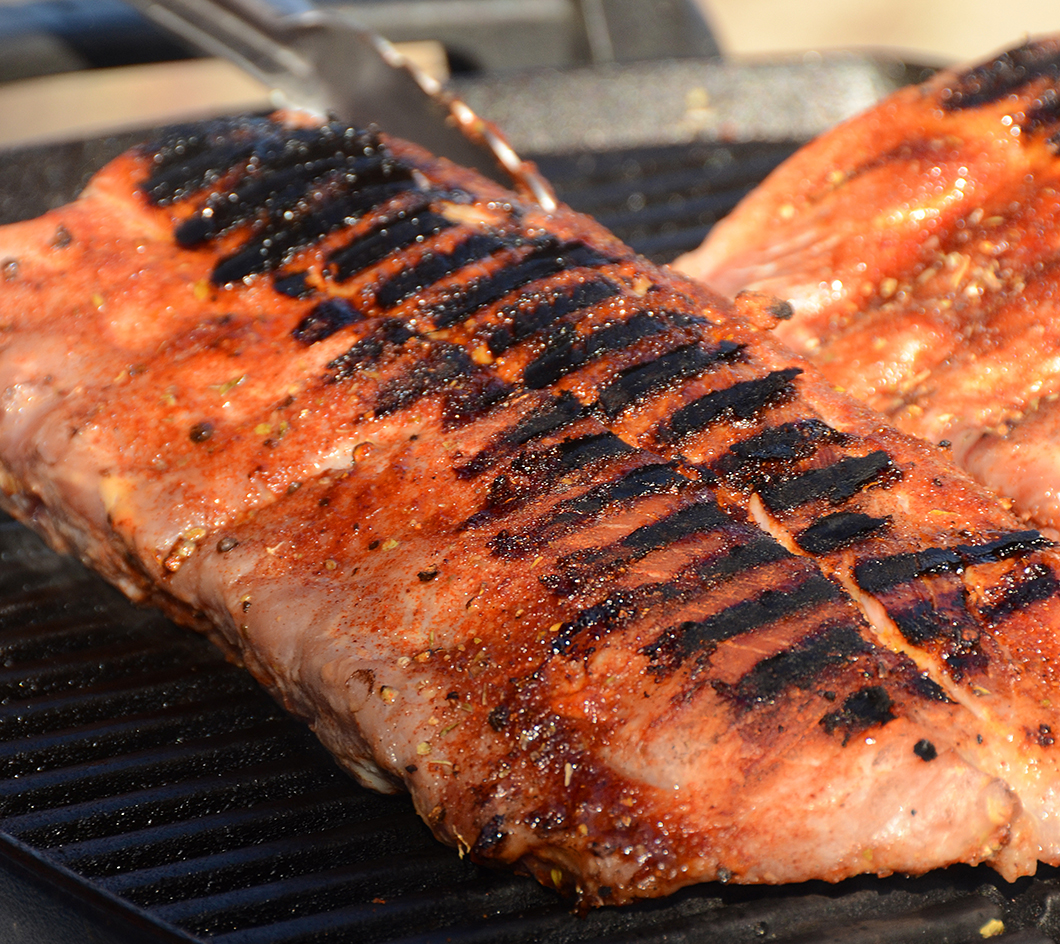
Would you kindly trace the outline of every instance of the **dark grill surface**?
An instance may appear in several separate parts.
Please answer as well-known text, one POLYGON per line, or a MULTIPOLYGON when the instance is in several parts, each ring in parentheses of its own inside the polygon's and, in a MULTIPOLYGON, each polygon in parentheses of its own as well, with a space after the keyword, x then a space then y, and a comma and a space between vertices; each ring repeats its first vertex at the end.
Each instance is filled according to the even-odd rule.
MULTIPOLYGON (((0 523, 0 910, 11 897, 10 871, 60 889, 59 899, 92 912, 123 941, 219 940, 228 944, 339 942, 640 942, 973 942, 1001 933, 1003 941, 1035 944, 1060 935, 1060 872, 1052 869, 1009 886, 988 869, 955 868, 920 878, 856 879, 834 886, 819 883, 775 888, 705 885, 656 901, 574 917, 568 903, 527 879, 478 868, 435 842, 404 797, 380 797, 359 788, 340 772, 304 728, 284 715, 244 672, 226 663, 208 643, 148 612, 135 610, 78 566, 49 553, 19 525, 0 523)), ((590 155, 551 155, 538 160, 565 200, 592 214, 643 253, 660 262, 697 245, 714 221, 796 146, 791 143, 659 147, 590 155)), ((97 166, 128 143, 112 139, 0 158, 0 179, 6 179, 0 220, 33 215, 74 195, 86 161, 97 166)), ((59 921, 52 937, 0 937, 4 940, 69 940, 59 921)))

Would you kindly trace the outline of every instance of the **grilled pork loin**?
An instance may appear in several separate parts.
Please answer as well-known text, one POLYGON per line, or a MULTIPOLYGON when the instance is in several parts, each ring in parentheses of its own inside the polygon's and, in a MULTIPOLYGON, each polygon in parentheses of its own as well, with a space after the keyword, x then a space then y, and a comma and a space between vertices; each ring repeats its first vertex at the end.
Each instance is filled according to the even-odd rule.
POLYGON ((717 227, 702 247, 677 262, 678 267, 727 293, 753 288, 791 299, 795 317, 777 328, 778 336, 811 359, 839 386, 886 414, 899 428, 935 442, 950 440, 955 460, 988 486, 1014 501, 1019 512, 1056 532, 1060 529, 1060 461, 1054 431, 1060 422, 1060 198, 1060 39, 1028 43, 975 68, 943 72, 922 86, 904 89, 863 115, 826 134, 794 155, 717 227))
POLYGON ((623 902, 700 881, 782 882, 989 862, 1009 879, 1060 859, 1057 755, 1059 555, 931 447, 895 432, 748 321, 768 320, 770 304, 745 295, 736 306, 638 258, 594 222, 562 208, 553 214, 408 144, 345 128, 242 118, 178 130, 111 163, 73 205, 0 231, 0 455, 4 506, 124 589, 210 636, 310 725, 354 777, 379 790, 407 789, 434 833, 480 861, 512 865, 591 904, 623 902))

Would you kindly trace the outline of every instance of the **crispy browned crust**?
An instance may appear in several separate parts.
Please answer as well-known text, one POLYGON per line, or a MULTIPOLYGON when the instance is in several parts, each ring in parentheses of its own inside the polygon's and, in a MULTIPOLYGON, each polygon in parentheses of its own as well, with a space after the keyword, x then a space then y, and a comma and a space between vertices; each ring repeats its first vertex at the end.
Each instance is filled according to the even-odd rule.
POLYGON ((1052 798, 1057 554, 930 448, 890 430, 764 334, 741 323, 733 305, 639 259, 593 222, 563 209, 552 215, 411 146, 340 128, 299 129, 249 118, 181 130, 110 165, 76 204, 0 235, 10 277, 0 287, 0 384, 6 389, 0 437, 7 508, 69 546, 121 586, 211 633, 317 733, 351 772, 380 790, 407 787, 433 831, 481 861, 511 864, 594 905, 658 894, 704 879, 773 882, 929 869, 957 861, 989 861, 1011 877, 1060 858, 1052 798))

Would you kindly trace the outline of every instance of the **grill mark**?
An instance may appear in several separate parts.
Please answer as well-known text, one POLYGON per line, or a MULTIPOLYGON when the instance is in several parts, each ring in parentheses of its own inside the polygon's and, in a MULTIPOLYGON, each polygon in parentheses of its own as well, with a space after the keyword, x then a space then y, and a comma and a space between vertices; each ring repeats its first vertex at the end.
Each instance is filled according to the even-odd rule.
POLYGON ((559 445, 560 466, 564 472, 577 471, 591 464, 621 455, 632 453, 634 448, 609 431, 575 439, 568 439, 559 445))
POLYGON ((1042 77, 1055 81, 1060 77, 1060 52, 1043 43, 1029 43, 999 55, 992 61, 961 73, 952 83, 940 92, 942 107, 950 112, 976 107, 996 101, 1042 77))
POLYGON ((923 551, 867 560, 858 563, 854 569, 854 577, 860 587, 870 593, 879 593, 897 585, 907 583, 926 575, 957 571, 967 566, 1013 558, 1053 546, 1051 542, 1034 529, 1010 533, 979 545, 959 545, 952 548, 928 548, 923 551))
POLYGON ((475 414, 483 411, 512 392, 512 388, 476 366, 461 346, 436 342, 423 360, 417 362, 401 376, 387 383, 380 393, 374 408, 375 416, 386 416, 413 405, 425 396, 442 390, 446 392, 443 413, 448 425, 465 421, 475 414))
POLYGON ((833 668, 850 664, 860 656, 872 651, 872 646, 862 637, 859 627, 852 623, 818 629, 783 651, 760 661, 732 686, 715 680, 713 686, 718 693, 734 702, 738 707, 744 710, 773 703, 792 688, 806 690, 815 685, 825 683, 827 675, 833 668))
POLYGON ((670 464, 655 464, 634 469, 614 481, 595 486, 579 497, 562 501, 542 519, 516 532, 503 531, 492 539, 491 546, 508 559, 522 557, 565 534, 571 533, 583 524, 593 521, 612 506, 628 504, 639 498, 668 493, 674 494, 692 483, 690 479, 676 472, 670 464))
POLYGON ((293 338, 303 345, 308 346, 328 338, 340 330, 364 319, 364 315, 342 298, 330 298, 319 303, 301 320, 292 333, 293 338))
POLYGON ((282 217, 270 222, 245 243, 241 250, 220 260, 211 274, 211 281, 216 285, 226 285, 281 266, 298 251, 318 241, 332 231, 348 225, 365 214, 374 210, 398 194, 414 186, 411 177, 397 176, 394 180, 349 191, 340 188, 314 203, 314 209, 289 222, 282 217))
POLYGON ((361 154, 336 153, 335 139, 324 136, 314 142, 303 135, 298 142, 303 148, 284 147, 283 152, 270 161, 270 156, 255 154, 245 169, 247 174, 234 187, 209 195, 203 208, 180 224, 175 231, 175 239, 183 248, 192 248, 213 240, 236 226, 260 220, 263 215, 273 224, 297 215, 312 189, 326 181, 345 187, 377 184, 395 176, 410 180, 410 172, 396 163, 385 149, 378 145, 364 147, 361 154))
POLYGON ((661 442, 673 442, 703 431, 711 425, 723 419, 746 421, 753 419, 762 412, 789 400, 795 395, 794 378, 804 371, 797 368, 789 368, 772 372, 763 378, 736 383, 730 387, 709 393, 695 400, 678 410, 667 423, 660 428, 658 437, 661 442))
POLYGON ((655 671, 674 671, 682 665, 685 659, 695 654, 699 664, 705 662, 721 642, 746 634, 794 615, 801 611, 842 598, 843 594, 838 585, 818 574, 812 574, 793 589, 766 590, 753 599, 741 601, 704 620, 684 622, 665 631, 654 641, 640 650, 656 664, 655 671))
POLYGON ((658 521, 638 528, 615 543, 599 548, 588 548, 576 551, 557 561, 558 574, 548 575, 541 579, 544 584, 557 593, 574 593, 586 582, 616 567, 627 566, 655 551, 660 550, 685 538, 721 530, 736 525, 711 497, 694 502, 658 521))
POLYGON ((412 207, 404 207, 390 219, 383 220, 366 233, 330 254, 327 261, 327 274, 334 281, 340 283, 346 281, 392 253, 412 244, 437 235, 455 224, 441 215, 425 209, 432 195, 426 194, 412 207))
POLYGON ((929 602, 921 600, 903 610, 891 610, 889 613, 904 638, 911 643, 918 646, 952 634, 954 627, 949 626, 938 610, 929 602))
POLYGON ((670 327, 666 322, 651 314, 640 312, 625 321, 593 331, 583 338, 571 324, 564 324, 551 331, 542 353, 527 365, 523 373, 524 384, 533 390, 550 386, 570 372, 608 352, 627 348, 647 337, 663 333, 670 327))
MULTIPOLYGON (((496 476, 490 484, 485 507, 465 521, 461 528, 475 528, 491 522, 520 508, 539 495, 551 489, 557 478, 636 451, 609 431, 565 440, 561 443, 539 451, 526 451, 513 459, 507 471, 496 476)), ((491 541, 494 552, 506 556, 513 556, 513 551, 504 545, 509 533, 503 532, 491 541)))
POLYGON ((743 346, 723 340, 714 350, 705 350, 696 344, 684 345, 652 361, 627 368, 621 371, 617 379, 603 387, 599 392, 597 402, 607 417, 612 420, 625 410, 651 395, 684 379, 695 376, 717 363, 732 360, 739 356, 743 346))
POLYGON ((350 379, 358 369, 378 362, 387 351, 401 348, 409 339, 420 337, 398 319, 387 319, 378 326, 373 333, 360 340, 349 349, 327 365, 327 369, 333 372, 333 381, 340 382, 350 379))
POLYGON ((796 542, 803 550, 812 555, 822 555, 858 542, 888 525, 891 517, 875 518, 862 513, 837 512, 823 517, 795 537, 796 542))
POLYGON ((541 409, 533 411, 494 439, 492 443, 478 453, 467 463, 454 469, 460 479, 474 478, 491 468, 504 457, 521 446, 571 425, 586 416, 586 410, 572 394, 565 392, 558 397, 553 398, 541 409))
POLYGON ((1021 579, 1014 580, 1004 591, 1000 598, 995 598, 989 606, 981 608, 980 615, 985 622, 992 626, 1000 622, 1013 613, 1024 609, 1034 603, 1048 599, 1060 592, 1060 584, 1051 568, 1043 564, 1035 564, 1027 568, 1021 579))
POLYGON ((598 267, 618 260, 580 242, 562 243, 550 237, 541 241, 531 253, 462 289, 454 296, 427 310, 437 328, 444 328, 466 320, 482 308, 501 299, 512 291, 569 269, 585 267, 598 267))
POLYGON ((305 270, 276 276, 273 283, 274 288, 278 293, 291 298, 304 299, 313 295, 314 291, 307 282, 308 274, 305 270))
POLYGON ((812 457, 823 444, 843 444, 848 437, 819 420, 810 419, 791 422, 767 429, 754 436, 731 445, 728 451, 716 461, 710 470, 734 487, 745 490, 758 488, 787 471, 797 462, 812 457))
POLYGON ((885 725, 896 717, 893 711, 894 703, 883 686, 867 686, 853 693, 846 698, 841 709, 828 713, 821 718, 819 722, 829 736, 841 728, 844 732, 843 745, 845 746, 854 733, 879 725, 885 725))
POLYGON ((772 512, 783 512, 819 499, 824 499, 835 505, 844 503, 860 491, 874 484, 889 484, 901 475, 885 451, 877 450, 863 457, 846 457, 826 468, 812 470, 776 483, 763 486, 759 492, 761 499, 772 512))
POLYGON ((416 265, 403 269, 380 285, 376 292, 376 302, 383 308, 392 308, 473 262, 480 261, 502 249, 516 247, 520 242, 520 237, 513 235, 500 235, 493 233, 476 233, 459 243, 449 253, 439 253, 428 251, 416 265))
POLYGON ((553 639, 553 652, 570 655, 575 640, 588 633, 594 641, 636 619, 643 619, 656 607, 701 596, 738 575, 760 566, 793 556, 771 539, 763 538, 752 542, 763 545, 750 553, 744 553, 751 545, 737 545, 725 552, 696 560, 681 569, 668 581, 648 584, 610 594, 606 599, 582 610, 570 621, 564 624, 553 639))
POLYGON ((498 314, 505 322, 488 330, 485 334, 485 341, 492 355, 498 357, 515 345, 541 331, 563 316, 582 310, 621 293, 618 285, 602 277, 580 283, 571 290, 556 292, 528 307, 525 301, 503 308, 498 314))

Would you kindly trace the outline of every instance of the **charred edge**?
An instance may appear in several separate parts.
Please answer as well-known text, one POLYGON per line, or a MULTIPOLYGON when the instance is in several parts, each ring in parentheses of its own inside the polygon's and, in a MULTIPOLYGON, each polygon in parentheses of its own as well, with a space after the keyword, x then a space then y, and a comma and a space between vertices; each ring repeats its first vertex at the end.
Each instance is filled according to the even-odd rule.
POLYGON ((386 416, 410 406, 431 393, 445 391, 444 415, 447 425, 462 422, 485 410, 509 394, 512 388, 478 368, 460 346, 436 342, 425 359, 416 363, 401 376, 389 382, 379 394, 374 410, 376 416, 386 416))
MULTIPOLYGON (((1060 96, 1055 88, 1047 88, 1037 97, 1032 108, 1028 109, 1025 118, 1020 124, 1021 132, 1025 135, 1030 135, 1042 128, 1052 129, 1060 120, 1060 96)), ((1060 140, 1060 136, 1054 134, 1048 139, 1048 143, 1055 148, 1060 140)))
POLYGON ((486 471, 515 449, 571 425, 585 416, 586 410, 576 398, 568 392, 564 392, 539 410, 535 410, 521 420, 513 427, 496 437, 493 443, 474 456, 469 462, 455 470, 458 477, 464 479, 474 478, 486 471))
POLYGON ((891 517, 875 518, 862 513, 836 512, 822 518, 796 536, 795 541, 803 550, 812 555, 819 555, 852 545, 887 526, 891 517))
POLYGON ((980 610, 981 617, 989 625, 996 625, 1013 613, 1024 609, 1034 603, 1046 600, 1056 595, 1060 586, 1051 568, 1042 564, 1034 564, 1026 569, 1019 579, 1014 580, 1005 590, 1001 598, 995 598, 991 605, 980 610))
POLYGON ((674 671, 690 656, 695 654, 701 659, 709 658, 719 643, 790 617, 803 610, 830 602, 842 596, 842 591, 835 583, 820 575, 814 574, 792 589, 766 590, 754 599, 742 601, 704 620, 684 622, 667 630, 656 640, 640 650, 664 671, 674 671))
POLYGON ((641 311, 628 320, 599 329, 582 338, 573 325, 564 324, 550 332, 541 354, 527 365, 523 374, 524 384, 534 390, 550 386, 568 373, 608 352, 625 349, 648 337, 665 332, 670 325, 656 316, 641 311))
POLYGON ((789 471, 796 462, 809 458, 824 444, 843 444, 848 438, 819 420, 812 419, 788 423, 768 429, 750 438, 733 444, 729 449, 710 469, 733 487, 743 490, 758 488, 789 471))
POLYGON ((660 428, 658 437, 661 442, 673 442, 704 430, 713 424, 722 420, 747 421, 753 419, 762 412, 789 400, 795 395, 794 378, 804 371, 796 367, 770 373, 766 377, 738 383, 728 388, 714 391, 695 400, 678 410, 667 424, 660 428))
POLYGON ((1047 78, 1054 81, 1060 76, 1060 50, 1048 43, 1028 43, 1000 55, 989 62, 963 72, 949 85, 940 91, 942 108, 951 111, 973 108, 999 100, 1039 78, 1047 78))
POLYGON ((340 283, 346 281, 392 253, 437 235, 455 224, 441 215, 425 209, 427 193, 416 206, 403 208, 352 242, 336 250, 328 257, 327 274, 333 280, 340 283))
POLYGON ((498 814, 491 818, 482 828, 477 839, 471 849, 471 856, 485 856, 495 851, 504 841, 506 834, 502 827, 504 823, 504 815, 498 814))
POLYGON ((471 284, 454 296, 429 309, 428 313, 438 328, 444 328, 465 320, 484 307, 499 300, 512 291, 569 269, 585 267, 598 267, 618 260, 579 242, 561 243, 552 237, 540 241, 528 255, 471 284))
POLYGON ((273 284, 274 288, 279 294, 296 299, 304 299, 310 297, 314 294, 313 288, 308 284, 306 271, 299 271, 286 274, 280 274, 275 277, 273 284))
POLYGON ((979 545, 959 545, 953 548, 930 548, 923 551, 863 561, 854 567, 855 579, 860 587, 870 593, 878 593, 900 584, 907 583, 926 575, 958 571, 968 566, 1019 557, 1040 549, 1051 547, 1052 543, 1035 530, 1013 532, 979 545))
POLYGON ((617 379, 600 390, 597 403, 607 417, 612 420, 625 410, 651 395, 680 381, 699 374, 708 368, 719 363, 735 359, 740 355, 744 346, 725 341, 711 350, 692 344, 680 347, 650 362, 636 365, 621 371, 617 379))
POLYGON ((851 663, 859 656, 871 651, 871 647, 862 636, 858 626, 847 624, 818 630, 802 638, 799 642, 779 653, 760 661, 733 686, 715 681, 714 687, 719 694, 732 700, 738 707, 745 709, 773 703, 792 688, 804 690, 826 681, 826 676, 833 668, 851 663))
POLYGON ((877 725, 882 726, 895 718, 894 703, 883 686, 870 686, 853 693, 846 698, 841 709, 825 714, 820 720, 820 724, 829 736, 841 728, 844 732, 843 745, 847 744, 851 736, 860 731, 877 725))
POLYGON ((842 504, 867 487, 877 484, 889 484, 899 477, 900 473, 886 452, 879 450, 862 457, 846 457, 826 468, 813 470, 762 488, 759 493, 762 500, 772 512, 783 512, 816 500, 825 500, 834 505, 842 504))
POLYGON ((211 274, 211 281, 216 285, 226 285, 240 281, 252 275, 270 271, 286 263, 294 254, 318 241, 332 231, 348 225, 414 185, 412 180, 399 176, 393 180, 348 192, 341 186, 312 203, 312 208, 289 223, 283 217, 269 222, 250 239, 240 251, 220 260, 211 274))
POLYGON ((365 319, 364 315, 342 298, 330 298, 319 303, 301 320, 292 333, 293 338, 303 345, 308 346, 326 339, 342 329, 365 319))
MULTIPOLYGON (((490 483, 485 508, 471 516, 464 524, 464 528, 479 527, 520 508, 535 497, 549 490, 559 475, 574 472, 632 452, 633 448, 609 432, 566 440, 560 444, 543 450, 523 452, 513 460, 507 472, 496 476, 490 483)), ((510 536, 504 531, 491 542, 496 552, 511 557, 511 549, 503 550, 510 536)))
POLYGON ((429 250, 416 265, 403 269, 380 285, 376 293, 377 304, 384 308, 390 308, 423 291, 472 262, 480 261, 503 249, 510 249, 519 245, 519 237, 498 235, 493 233, 476 233, 460 242, 449 253, 437 253, 429 250))
POLYGON ((490 329, 484 337, 492 356, 498 357, 515 345, 543 330, 563 316, 582 310, 619 294, 621 290, 616 284, 605 278, 596 278, 579 284, 572 289, 558 291, 530 304, 525 299, 503 309, 498 313, 503 323, 490 329))
POLYGON ((340 382, 350 379, 359 369, 376 363, 388 352, 399 348, 412 338, 420 336, 397 319, 387 319, 371 334, 357 342, 348 350, 327 365, 328 370, 333 371, 333 379, 340 382))

